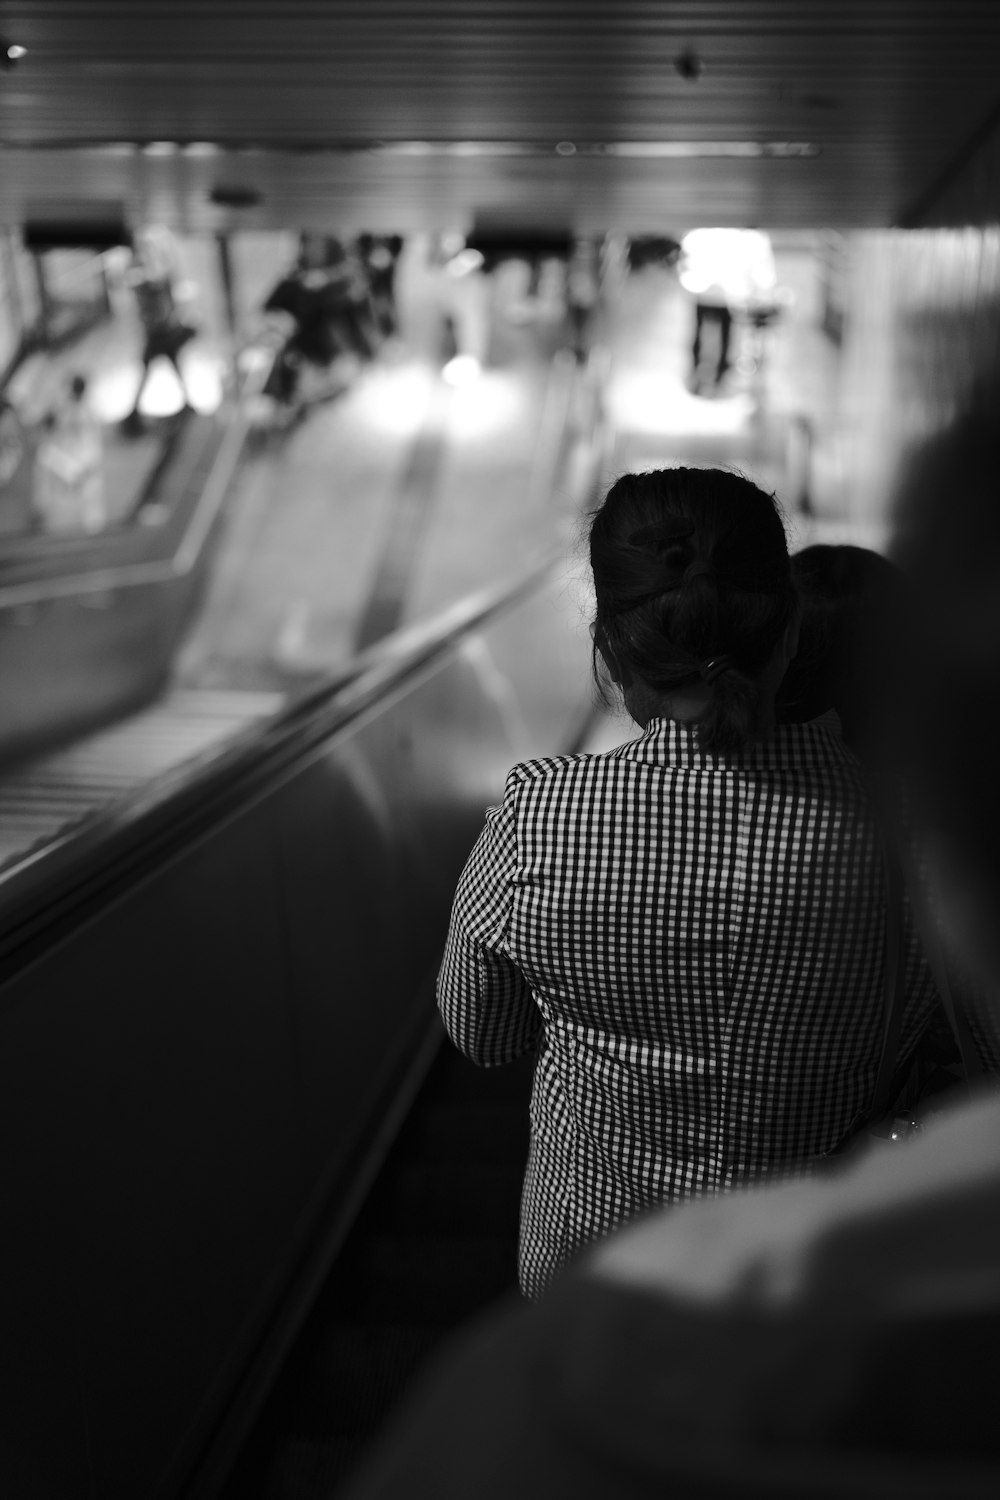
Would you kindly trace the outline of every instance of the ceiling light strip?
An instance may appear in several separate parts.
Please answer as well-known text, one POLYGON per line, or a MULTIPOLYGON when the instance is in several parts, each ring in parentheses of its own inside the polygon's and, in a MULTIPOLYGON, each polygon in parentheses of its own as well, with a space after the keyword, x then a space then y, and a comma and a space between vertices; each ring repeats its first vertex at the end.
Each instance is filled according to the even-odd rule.
POLYGON ((822 149, 809 141, 745 140, 707 141, 688 140, 584 141, 562 140, 555 142, 484 140, 393 140, 312 144, 264 145, 251 142, 188 142, 159 140, 124 142, 92 141, 8 142, 0 144, 0 152, 25 151, 71 151, 113 156, 135 153, 151 157, 246 155, 281 158, 291 156, 330 157, 367 155, 435 159, 472 159, 495 158, 546 159, 551 157, 650 160, 797 158, 817 157, 822 149))

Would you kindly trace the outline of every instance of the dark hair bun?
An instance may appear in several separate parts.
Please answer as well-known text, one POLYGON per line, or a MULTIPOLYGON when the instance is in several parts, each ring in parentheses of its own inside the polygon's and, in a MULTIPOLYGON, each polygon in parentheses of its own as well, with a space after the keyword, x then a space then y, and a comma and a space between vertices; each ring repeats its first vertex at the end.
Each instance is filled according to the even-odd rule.
POLYGON ((739 750, 753 734, 758 699, 755 680, 793 616, 796 604, 783 525, 773 498, 734 470, 679 468, 625 475, 615 482, 591 522, 590 549, 597 604, 595 627, 595 671, 599 651, 613 664, 618 682, 625 687, 634 678, 663 693, 703 680, 712 684, 712 701, 697 727, 705 749, 721 752, 739 750))

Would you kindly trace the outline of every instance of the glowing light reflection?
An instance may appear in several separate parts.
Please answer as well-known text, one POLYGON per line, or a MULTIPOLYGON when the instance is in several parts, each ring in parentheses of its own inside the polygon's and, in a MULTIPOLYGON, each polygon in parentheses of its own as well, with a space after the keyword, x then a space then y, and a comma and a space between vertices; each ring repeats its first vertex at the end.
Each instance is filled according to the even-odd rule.
POLYGON ((464 277, 481 268, 484 263, 484 257, 481 252, 473 249, 461 249, 446 263, 445 270, 446 274, 457 279, 464 277))
POLYGON ((468 354, 458 354, 446 362, 442 370, 442 378, 446 384, 455 388, 466 386, 477 380, 481 372, 480 361, 475 357, 468 354))
POLYGON ((515 426, 515 419, 524 398, 524 391, 512 374, 500 371, 486 371, 474 383, 456 387, 453 394, 448 424, 449 439, 458 442, 479 440, 515 426))
MULTIPOLYGON (((140 364, 136 362, 94 374, 89 381, 88 395, 91 408, 102 423, 112 424, 123 420, 131 410, 140 377, 140 364)), ((218 357, 193 347, 181 356, 191 405, 198 413, 209 414, 217 410, 222 401, 224 368, 218 357)), ((160 360, 153 364, 140 404, 140 414, 153 418, 174 415, 183 409, 184 394, 175 372, 166 361, 160 360)))
POLYGON ((352 413, 371 428, 397 437, 407 437, 415 435, 426 416, 434 382, 433 372, 428 366, 414 363, 375 372, 352 392, 352 413))
POLYGON ((680 381, 640 373, 632 375, 623 374, 613 381, 606 398, 611 422, 620 430, 662 434, 671 436, 696 435, 730 436, 741 432, 753 414, 756 405, 750 393, 743 391, 715 396, 708 400, 689 393, 680 381))

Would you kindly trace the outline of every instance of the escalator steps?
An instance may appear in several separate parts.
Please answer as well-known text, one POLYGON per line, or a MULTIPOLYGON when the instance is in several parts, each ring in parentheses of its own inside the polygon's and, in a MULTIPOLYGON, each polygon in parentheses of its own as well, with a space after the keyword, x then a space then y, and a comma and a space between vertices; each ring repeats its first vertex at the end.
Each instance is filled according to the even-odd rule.
POLYGON ((447 1101, 434 1104, 421 1112, 408 1129, 405 1145, 406 1154, 430 1162, 447 1163, 459 1171, 463 1164, 498 1166, 515 1161, 522 1171, 527 1153, 528 1133, 527 1102, 488 1101, 481 1103, 447 1101))
POLYGON ((428 1326, 358 1324, 337 1326, 336 1339, 325 1338, 309 1363, 309 1378, 290 1383, 286 1403, 293 1416, 289 1424, 290 1434, 297 1438, 322 1439, 356 1438, 370 1430, 383 1416, 404 1382, 439 1342, 439 1336, 428 1326))
POLYGON ((337 1325, 367 1322, 377 1326, 395 1322, 448 1328, 480 1309, 487 1301, 514 1289, 516 1264, 516 1237, 373 1234, 367 1236, 361 1253, 342 1264, 316 1309, 332 1321, 331 1336, 336 1336, 337 1325))
POLYGON ((531 1059, 495 1070, 479 1070, 444 1044, 376 1184, 324 1286, 223 1493, 222 1500, 329 1500, 360 1454, 374 1442, 383 1421, 425 1361, 457 1327, 498 1298, 515 1293, 519 1201, 527 1149, 531 1059))
POLYGON ((517 1234, 517 1210, 523 1174, 522 1163, 478 1162, 475 1174, 466 1173, 461 1183, 461 1191, 457 1191, 454 1163, 415 1159, 401 1162, 373 1209, 373 1220, 380 1233, 459 1235, 494 1235, 508 1241, 517 1234))

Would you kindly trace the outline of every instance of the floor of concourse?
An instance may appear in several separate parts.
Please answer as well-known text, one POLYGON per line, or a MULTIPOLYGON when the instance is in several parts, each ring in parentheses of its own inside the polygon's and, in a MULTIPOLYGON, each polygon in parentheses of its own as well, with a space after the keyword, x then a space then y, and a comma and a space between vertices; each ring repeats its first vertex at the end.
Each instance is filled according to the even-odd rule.
POLYGON ((206 603, 178 661, 177 674, 184 687, 294 687, 296 683, 345 664, 377 639, 505 578, 516 578, 535 557, 551 552, 565 535, 572 502, 549 488, 555 462, 546 437, 557 424, 571 374, 559 350, 561 330, 550 316, 515 321, 494 317, 489 328, 489 354, 477 379, 452 385, 442 376, 441 329, 421 300, 438 292, 429 270, 411 265, 400 298, 400 337, 387 341, 374 361, 362 367, 339 394, 317 404, 285 434, 264 431, 251 447, 230 503, 225 534, 206 603))

